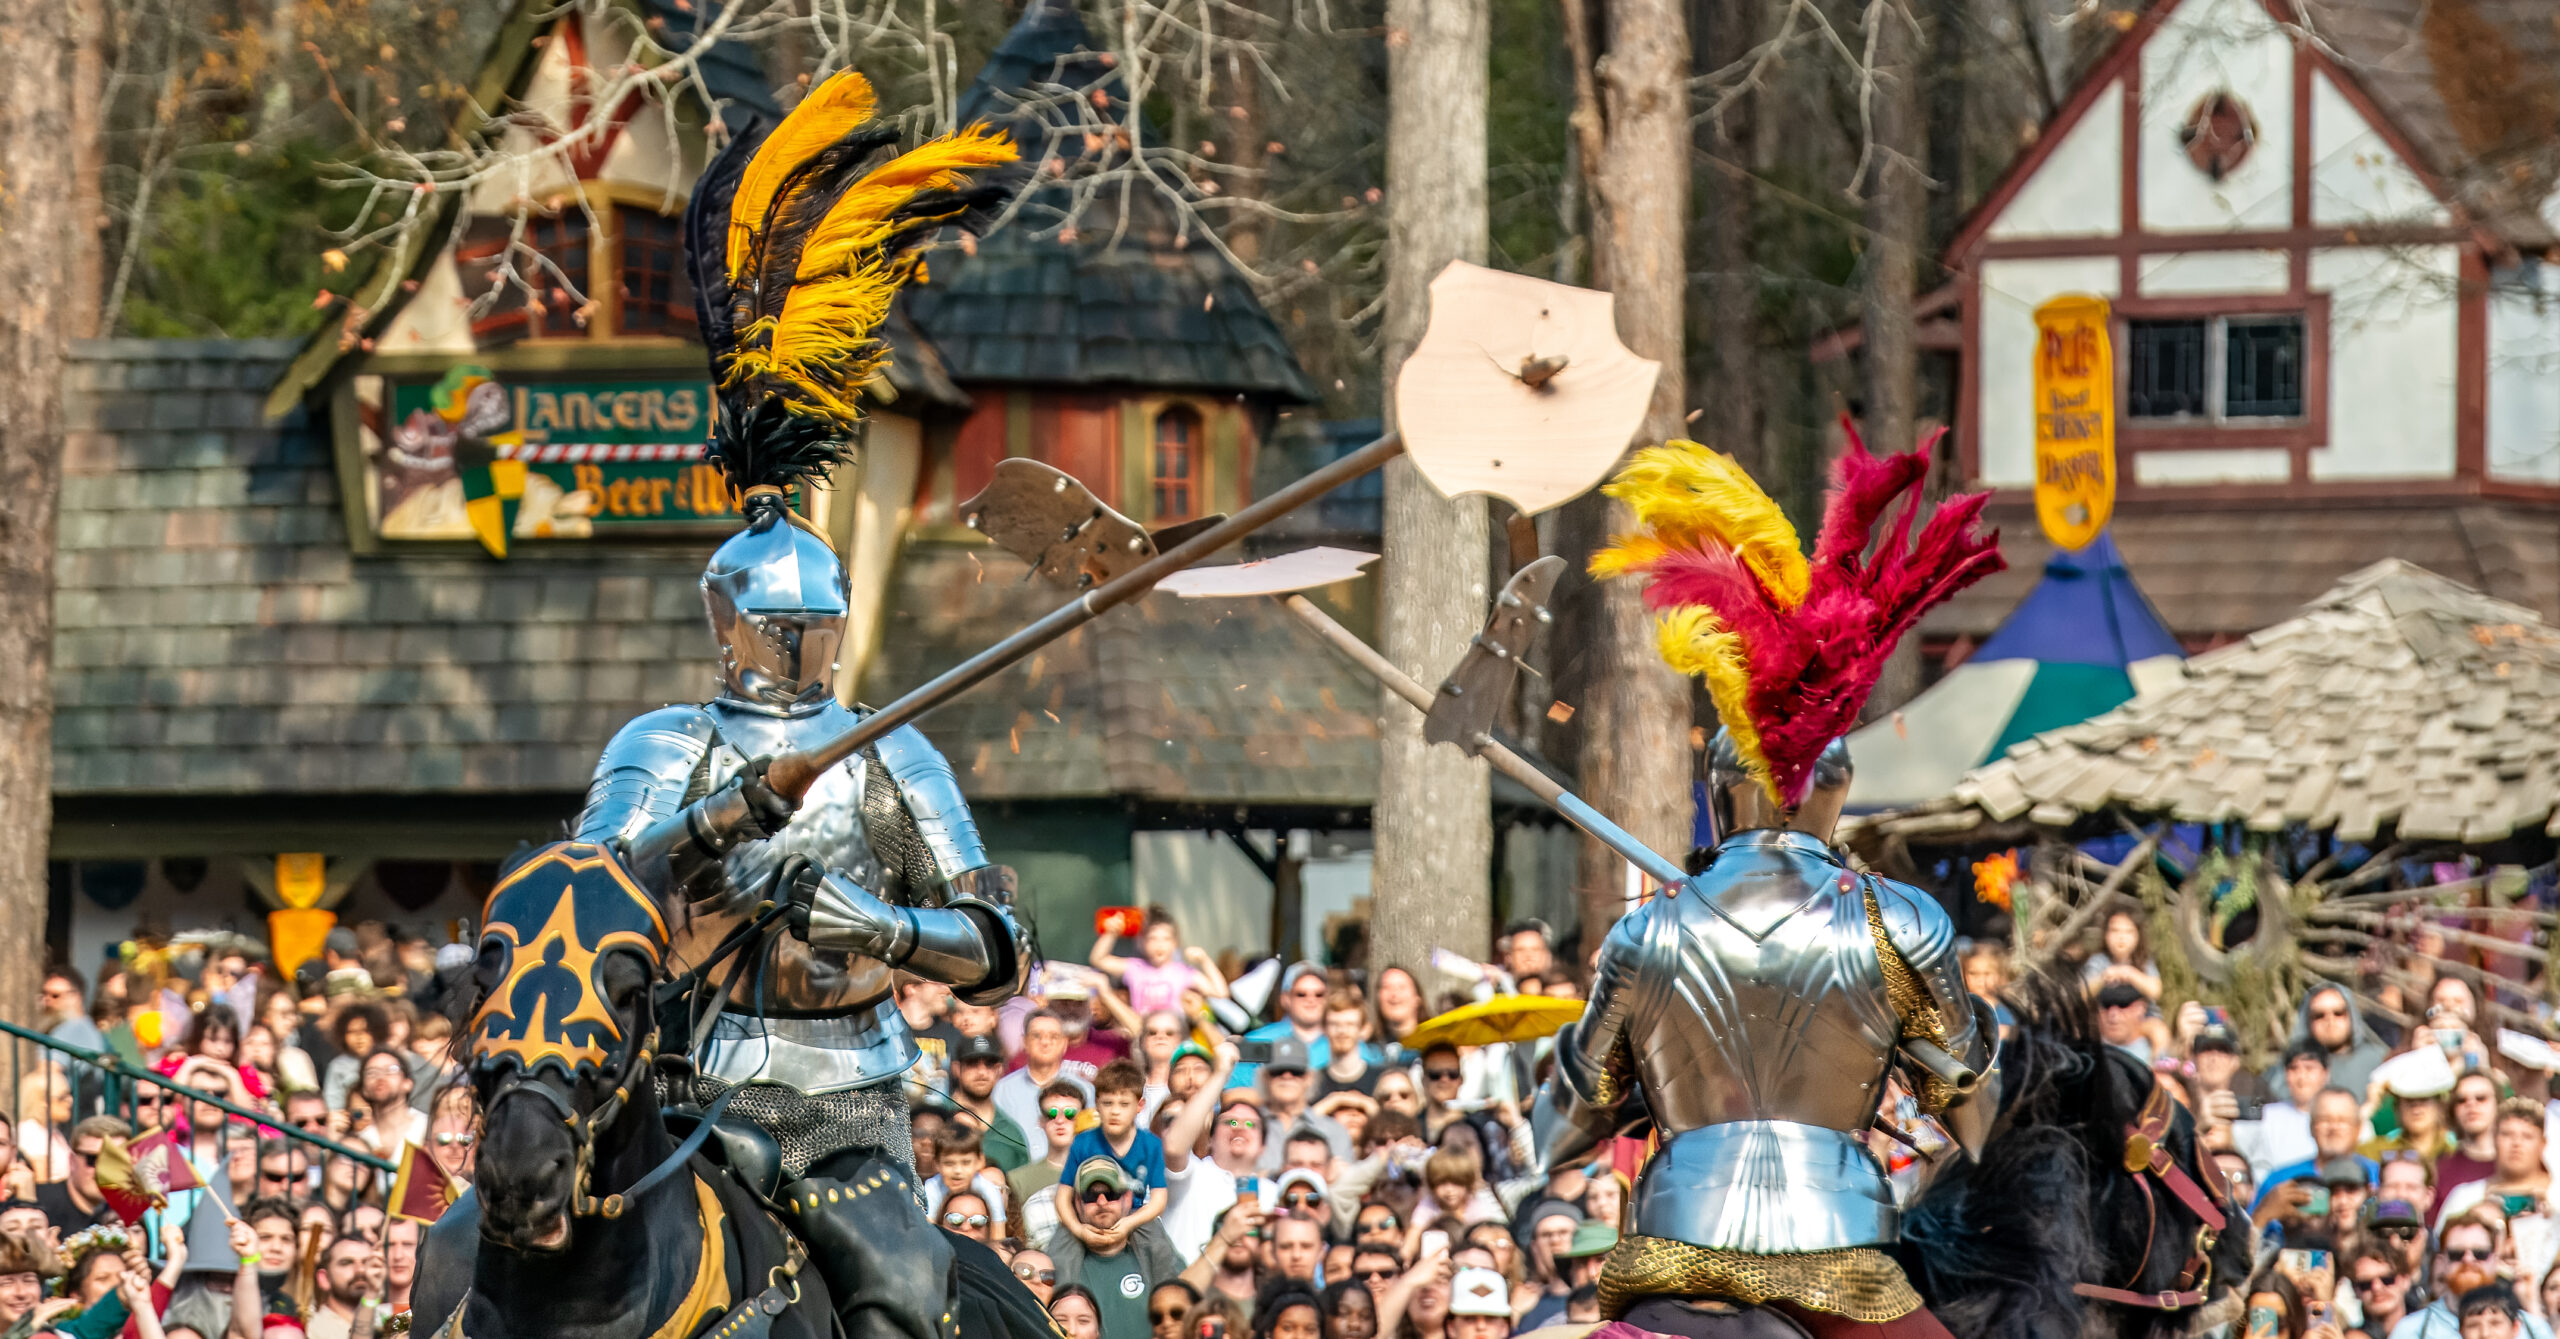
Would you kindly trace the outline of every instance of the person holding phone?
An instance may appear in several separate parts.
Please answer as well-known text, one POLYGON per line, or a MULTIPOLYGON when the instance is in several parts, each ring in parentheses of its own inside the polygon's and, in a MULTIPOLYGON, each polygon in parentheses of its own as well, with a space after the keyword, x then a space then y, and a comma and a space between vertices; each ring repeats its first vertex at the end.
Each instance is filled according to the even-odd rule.
POLYGON ((2543 1164, 2545 1137, 2541 1108, 2528 1098, 2512 1098, 2498 1104, 2495 1124, 2493 1169, 2489 1177, 2457 1186, 2444 1194, 2438 1221, 2449 1221, 2483 1202, 2496 1208, 2508 1219, 2524 1215, 2551 1215, 2554 1211, 2551 1197, 2552 1177, 2543 1164))

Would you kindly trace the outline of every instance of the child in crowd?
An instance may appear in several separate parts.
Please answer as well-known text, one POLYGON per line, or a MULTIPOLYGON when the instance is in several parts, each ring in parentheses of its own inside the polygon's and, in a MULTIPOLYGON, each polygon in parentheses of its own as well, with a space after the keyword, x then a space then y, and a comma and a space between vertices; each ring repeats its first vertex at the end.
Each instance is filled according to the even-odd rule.
POLYGON ((1175 922, 1160 908, 1151 908, 1141 940, 1142 960, 1118 957, 1112 953, 1119 936, 1106 932, 1097 939, 1089 959, 1097 970, 1121 980, 1129 1008, 1139 1016, 1163 1010, 1181 1011, 1185 990, 1196 990, 1208 997, 1225 998, 1229 992, 1225 981, 1208 954, 1197 946, 1182 946, 1175 922))
POLYGON ((984 1201, 996 1238, 1004 1236, 1006 1200, 1004 1181, 989 1171, 979 1132, 960 1120, 947 1121, 934 1137, 937 1172, 924 1184, 928 1215, 938 1214, 946 1200, 955 1196, 973 1194, 984 1201))
MULTIPOLYGON (((1089 1157, 1107 1156, 1120 1164, 1139 1203, 1109 1231, 1111 1244, 1128 1238, 1142 1229, 1151 1227, 1168 1206, 1164 1143, 1155 1133, 1138 1128, 1138 1115, 1143 1104, 1144 1072, 1135 1062, 1123 1058, 1104 1066, 1094 1079, 1096 1126, 1076 1135, 1066 1154, 1065 1167, 1080 1168, 1089 1157)), ((1060 1225, 1090 1247, 1110 1244, 1099 1240, 1097 1231, 1084 1225, 1073 1206, 1074 1184, 1063 1181, 1055 1190, 1060 1225)))

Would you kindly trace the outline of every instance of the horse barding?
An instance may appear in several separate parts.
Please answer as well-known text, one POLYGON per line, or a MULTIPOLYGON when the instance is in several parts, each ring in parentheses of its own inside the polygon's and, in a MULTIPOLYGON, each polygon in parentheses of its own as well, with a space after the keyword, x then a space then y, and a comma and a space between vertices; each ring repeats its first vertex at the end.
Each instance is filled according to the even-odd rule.
POLYGON ((2007 993, 2018 1022, 2002 1047, 2003 1092, 2000 1115, 1978 1161, 1947 1167, 1904 1217, 1902 1253, 1911 1278, 1938 1318, 1959 1339, 2147 1339, 2237 1333, 2244 1287, 2254 1265, 2247 1205, 2232 1201, 2224 1178, 2199 1147, 2194 1120, 2139 1060, 2099 1038, 2089 997, 2077 984, 2036 975, 2007 993))
MULTIPOLYGON (((732 1088, 704 1109, 661 1106, 657 1078, 689 1074, 696 996, 728 986, 709 977, 730 954, 751 965, 792 907, 772 892, 754 920, 671 981, 666 921, 611 848, 571 842, 542 847, 508 868, 488 897, 462 1042, 484 1125, 473 1186, 430 1228, 421 1251, 412 1309, 417 1332, 443 1339, 827 1339, 844 1334, 824 1279, 753 1158, 755 1143, 721 1121, 732 1088)), ((974 1290, 994 1276, 1020 1297, 950 1310, 943 1332, 1053 1334, 1036 1302, 980 1244, 952 1237, 974 1290)), ((906 1188, 878 1178, 860 1191, 893 1194, 906 1188)), ((786 888, 796 860, 778 869, 773 888, 786 888)))

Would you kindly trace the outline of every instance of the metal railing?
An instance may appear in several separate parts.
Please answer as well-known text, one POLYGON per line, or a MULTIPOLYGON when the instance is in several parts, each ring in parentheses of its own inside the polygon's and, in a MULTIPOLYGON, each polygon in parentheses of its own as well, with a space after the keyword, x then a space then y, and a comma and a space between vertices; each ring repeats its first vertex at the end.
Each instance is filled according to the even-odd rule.
POLYGON ((43 1061, 47 1069, 61 1072, 74 1103, 74 1121, 54 1122, 51 1109, 57 1090, 48 1079, 43 1089, 41 1122, 57 1138, 67 1138, 70 1126, 84 1115, 115 1114, 139 1131, 145 1123, 137 1119, 135 1099, 144 1085, 217 1108, 258 1127, 261 1139, 278 1138, 307 1145, 315 1154, 342 1157, 384 1173, 396 1173, 395 1163, 337 1141, 287 1124, 281 1116, 241 1107, 218 1095, 182 1085, 165 1076, 136 1066, 113 1052, 93 1050, 0 1019, 0 1034, 10 1038, 11 1061, 7 1071, 22 1078, 12 1106, 22 1120, 30 1117, 25 1108, 25 1077, 32 1073, 24 1050, 29 1042, 62 1059, 43 1061), (73 1065, 84 1066, 99 1079, 93 1109, 85 1075, 73 1065))

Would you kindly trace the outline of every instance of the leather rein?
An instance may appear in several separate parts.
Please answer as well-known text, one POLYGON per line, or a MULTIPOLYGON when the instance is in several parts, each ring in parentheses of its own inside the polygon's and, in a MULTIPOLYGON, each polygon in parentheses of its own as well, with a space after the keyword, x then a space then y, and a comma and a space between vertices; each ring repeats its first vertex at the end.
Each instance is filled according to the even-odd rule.
POLYGON ((2089 1283, 2074 1283, 2073 1292, 2082 1297, 2166 1312, 2200 1306, 2212 1279, 2211 1252, 2228 1220, 2218 1200, 2176 1163, 2166 1146, 2175 1106, 2165 1087, 2155 1084, 2135 1122, 2127 1126, 2121 1165, 2142 1192, 2148 1216, 2144 1253, 2125 1282, 2138 1284, 2147 1268, 2161 1210, 2155 1181, 2201 1220, 2189 1255, 2178 1276, 2173 1290, 2150 1293, 2089 1283))

